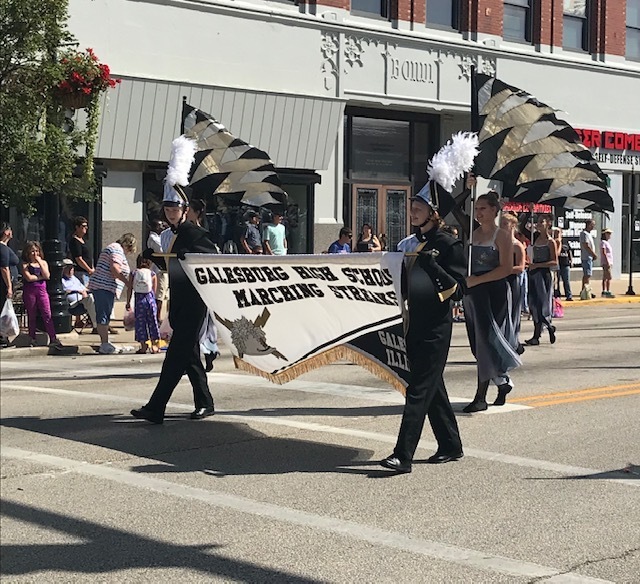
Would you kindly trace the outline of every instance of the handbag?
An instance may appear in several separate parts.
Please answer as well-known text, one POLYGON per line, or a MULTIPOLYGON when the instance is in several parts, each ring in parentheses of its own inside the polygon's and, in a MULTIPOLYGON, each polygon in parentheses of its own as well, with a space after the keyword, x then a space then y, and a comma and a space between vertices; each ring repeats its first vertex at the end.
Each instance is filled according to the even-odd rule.
POLYGON ((170 340, 173 331, 171 326, 169 322, 169 317, 167 316, 161 323, 159 328, 160 338, 166 341, 170 340))
POLYGON ((17 337, 20 333, 19 322, 11 299, 6 299, 4 306, 0 315, 0 334, 6 337, 17 337))
POLYGON ((563 306, 559 298, 554 298, 553 301, 553 312, 552 314, 553 318, 563 318, 564 315, 564 311, 563 306))
POLYGON ((123 317, 123 324, 126 331, 135 330, 135 313, 133 309, 131 309, 126 311, 123 317))

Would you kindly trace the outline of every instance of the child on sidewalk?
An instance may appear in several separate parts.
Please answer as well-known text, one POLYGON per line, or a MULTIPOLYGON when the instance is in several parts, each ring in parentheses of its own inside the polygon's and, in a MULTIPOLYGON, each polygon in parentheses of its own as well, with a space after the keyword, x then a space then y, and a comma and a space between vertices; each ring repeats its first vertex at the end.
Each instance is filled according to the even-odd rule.
POLYGON ((140 343, 140 348, 136 353, 141 354, 147 353, 148 348, 147 343, 151 342, 150 347, 151 353, 158 353, 160 336, 157 318, 157 307, 155 297, 155 291, 157 287, 157 276, 151 269, 151 261, 139 255, 136 262, 136 269, 131 276, 131 284, 128 288, 126 310, 132 309, 130 303, 132 292, 135 292, 135 340, 140 343))
POLYGON ((40 312, 51 346, 61 346, 57 339, 51 313, 50 301, 46 284, 50 277, 49 264, 44 260, 42 249, 39 243, 35 241, 27 241, 23 250, 21 268, 23 280, 23 301, 28 317, 28 328, 31 345, 36 345, 36 318, 40 312))
POLYGON ((613 256, 613 250, 609 240, 611 238, 612 230, 608 228, 602 231, 601 248, 602 285, 602 290, 601 297, 613 298, 616 296, 611 293, 610 287, 612 278, 613 256))

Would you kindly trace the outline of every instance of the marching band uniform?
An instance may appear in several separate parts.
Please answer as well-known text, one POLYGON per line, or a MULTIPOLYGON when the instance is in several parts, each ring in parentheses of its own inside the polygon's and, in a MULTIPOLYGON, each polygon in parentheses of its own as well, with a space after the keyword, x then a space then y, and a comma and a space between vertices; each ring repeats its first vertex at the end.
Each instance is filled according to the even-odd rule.
MULTIPOLYGON (((463 454, 457 422, 446 391, 443 376, 450 345, 452 332, 451 302, 461 298, 466 275, 466 266, 462 242, 441 230, 436 219, 430 218, 417 228, 415 233, 398 243, 398 250, 407 253, 418 253, 417 257, 406 257, 403 272, 402 299, 406 346, 410 372, 410 379, 398 439, 392 455, 381 461, 381 465, 400 473, 411 472, 411 464, 427 415, 438 444, 438 450, 427 462, 442 463, 461 458, 463 454), (421 231, 430 221, 432 225, 426 232, 421 231)), ((431 193, 430 189, 439 189, 432 181, 412 199, 428 206, 444 217, 455 203, 447 192, 431 193)))
POLYGON ((214 414, 214 404, 200 356, 200 332, 207 314, 206 306, 180 264, 179 259, 184 259, 186 253, 217 253, 217 249, 210 239, 207 231, 185 220, 188 202, 183 193, 178 194, 174 191, 165 195, 164 206, 181 206, 184 210, 181 221, 177 226, 170 226, 174 235, 167 247, 163 247, 166 253, 176 254, 177 258, 163 258, 152 256, 153 250, 149 249, 144 252, 145 257, 149 256, 161 269, 167 269, 171 294, 169 309, 169 320, 173 331, 157 385, 147 404, 141 408, 131 411, 132 415, 158 424, 162 423, 166 406, 175 388, 184 374, 188 376, 193 388, 195 410, 191 415, 191 419, 200 419, 214 414))

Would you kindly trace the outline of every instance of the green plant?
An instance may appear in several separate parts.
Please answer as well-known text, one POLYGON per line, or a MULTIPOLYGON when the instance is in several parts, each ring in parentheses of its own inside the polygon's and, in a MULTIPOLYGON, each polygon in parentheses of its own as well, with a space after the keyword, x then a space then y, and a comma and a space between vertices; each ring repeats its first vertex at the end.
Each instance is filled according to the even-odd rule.
POLYGON ((84 140, 85 152, 83 168, 83 178, 87 186, 95 184, 94 169, 94 155, 98 132, 100 113, 100 97, 103 92, 116 86, 122 80, 111 77, 109 66, 99 61, 92 48, 87 48, 85 52, 67 50, 61 54, 59 59, 61 80, 54 89, 54 93, 63 105, 75 109, 82 107, 86 108, 87 119, 84 140))

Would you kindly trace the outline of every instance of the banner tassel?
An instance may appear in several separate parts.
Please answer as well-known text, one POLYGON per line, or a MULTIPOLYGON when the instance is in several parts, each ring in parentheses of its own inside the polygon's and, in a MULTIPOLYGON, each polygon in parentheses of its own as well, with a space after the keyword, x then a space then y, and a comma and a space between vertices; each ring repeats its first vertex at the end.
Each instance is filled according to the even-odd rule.
POLYGON ((380 365, 353 349, 344 345, 339 345, 292 366, 281 372, 274 374, 261 370, 238 357, 234 356, 235 368, 267 379, 273 383, 283 385, 312 370, 340 361, 347 361, 358 365, 384 381, 405 396, 405 387, 396 376, 380 365))

